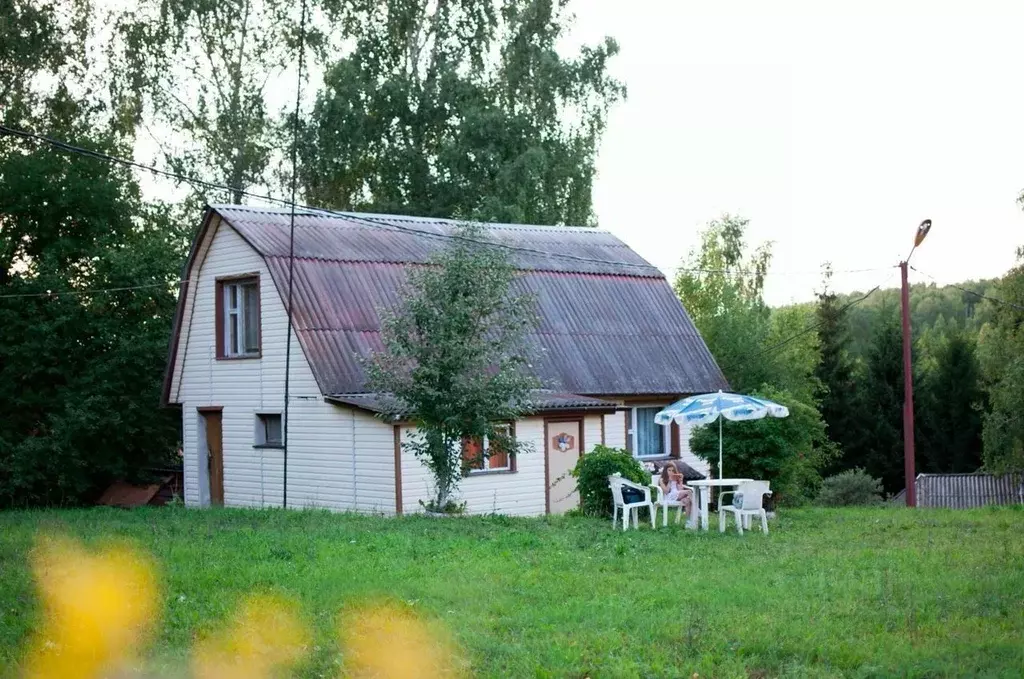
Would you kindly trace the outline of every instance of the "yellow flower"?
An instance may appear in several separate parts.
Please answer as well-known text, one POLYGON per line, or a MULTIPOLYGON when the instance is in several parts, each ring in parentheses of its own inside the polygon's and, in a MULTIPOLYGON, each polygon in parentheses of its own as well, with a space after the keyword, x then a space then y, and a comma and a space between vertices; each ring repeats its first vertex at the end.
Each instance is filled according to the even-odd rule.
POLYGON ((98 554, 91 554, 69 539, 43 538, 33 553, 33 567, 43 603, 44 617, 41 629, 31 640, 25 666, 25 676, 30 679, 92 679, 127 661, 153 623, 156 613, 157 588, 150 561, 124 548, 113 548, 98 554))
POLYGON ((291 666, 302 657, 308 635, 305 627, 301 624, 293 606, 279 598, 267 595, 255 595, 246 600, 236 613, 228 629, 200 642, 195 650, 193 665, 195 679, 262 679, 291 666))
POLYGON ((450 640, 436 627, 432 629, 407 609, 388 605, 360 607, 342 619, 342 641, 344 646, 347 675, 361 679, 437 679, 462 676, 461 663, 450 640))

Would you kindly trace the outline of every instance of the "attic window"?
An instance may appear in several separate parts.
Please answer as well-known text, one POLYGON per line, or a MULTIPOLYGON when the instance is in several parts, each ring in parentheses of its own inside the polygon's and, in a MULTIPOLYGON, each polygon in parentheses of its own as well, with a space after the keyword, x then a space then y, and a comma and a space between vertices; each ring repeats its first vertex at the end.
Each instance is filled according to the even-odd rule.
POLYGON ((217 319, 217 358, 246 358, 259 357, 261 352, 261 333, 259 277, 245 277, 238 278, 218 280, 216 293, 217 319))

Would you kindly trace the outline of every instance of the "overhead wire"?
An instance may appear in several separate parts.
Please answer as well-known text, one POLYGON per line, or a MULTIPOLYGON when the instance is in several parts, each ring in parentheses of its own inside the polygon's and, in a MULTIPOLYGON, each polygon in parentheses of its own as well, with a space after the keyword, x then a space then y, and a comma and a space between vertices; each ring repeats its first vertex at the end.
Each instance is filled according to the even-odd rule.
POLYGON ((1024 311, 1024 306, 982 294, 955 284, 945 283, 940 283, 937 278, 908 264, 909 268, 928 277, 938 284, 944 285, 951 287, 960 291, 1000 305, 1004 305, 1017 310, 1024 311))
MULTIPOLYGON (((747 364, 751 361, 764 355, 784 347, 799 338, 818 329, 824 324, 823 320, 811 324, 800 331, 774 344, 746 357, 742 360, 722 368, 723 373, 730 372, 736 368, 747 364)), ((838 309, 838 313, 842 313, 865 300, 878 291, 894 277, 891 275, 861 296, 848 302, 838 309)))
POLYGON ((0 294, 0 299, 46 297, 54 297, 72 295, 87 295, 137 290, 161 287, 172 287, 188 282, 186 279, 166 282, 119 287, 75 290, 70 290, 50 291, 31 293, 22 293, 0 294))
MULTIPOLYGON (((648 271, 653 269, 698 274, 741 276, 759 276, 760 272, 751 271, 680 266, 660 267, 647 263, 632 263, 542 250, 495 241, 484 241, 455 234, 435 233, 403 225, 371 215, 306 205, 290 200, 206 180, 78 146, 43 135, 0 124, 0 133, 48 145, 61 150, 148 172, 161 177, 215 191, 222 191, 290 208, 290 214, 298 210, 356 221, 379 228, 401 231, 423 237, 451 241, 460 241, 500 248, 505 250, 571 261, 610 265, 648 271)), ((775 276, 800 275, 814 275, 814 271, 767 271, 762 275, 775 276)), ((877 267, 861 269, 838 270, 833 273, 860 273, 884 270, 890 267, 877 267)))

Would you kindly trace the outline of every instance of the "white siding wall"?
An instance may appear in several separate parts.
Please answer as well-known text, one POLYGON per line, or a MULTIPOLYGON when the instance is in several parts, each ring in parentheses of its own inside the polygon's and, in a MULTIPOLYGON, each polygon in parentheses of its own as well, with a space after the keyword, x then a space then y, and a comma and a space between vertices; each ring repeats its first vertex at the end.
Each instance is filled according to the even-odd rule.
MULTIPOLYGON (((545 477, 544 422, 542 417, 530 417, 516 422, 516 436, 518 440, 530 444, 532 450, 517 455, 517 472, 471 475, 460 482, 459 499, 467 503, 467 512, 474 514, 497 513, 501 514, 533 516, 545 514, 545 477)), ((421 511, 420 500, 427 502, 432 496, 433 486, 431 476, 426 467, 409 452, 403 449, 401 453, 403 497, 403 511, 410 514, 421 511)), ((402 427, 403 441, 407 440, 412 428, 402 427)))
POLYGON ((584 419, 583 430, 585 448, 584 453, 592 451, 595 446, 602 443, 601 415, 586 415, 584 419))
POLYGON ((693 454, 690 445, 690 438, 694 430, 693 425, 680 425, 679 429, 680 445, 680 457, 682 461, 697 471, 706 476, 710 474, 710 465, 703 459, 693 454))
MULTIPOLYGON (((222 224, 211 229, 205 258, 192 275, 195 282, 189 289, 170 400, 182 403, 185 465, 185 502, 190 505, 208 504, 204 436, 197 408, 207 406, 223 407, 224 490, 225 506, 279 506, 282 501, 283 457, 281 450, 254 448, 257 413, 283 413, 287 319, 283 304, 263 259, 229 226, 222 224), (261 286, 262 358, 242 360, 216 361, 215 324, 215 278, 258 272, 261 286)), ((325 403, 293 331, 292 343, 288 486, 288 506, 320 506, 339 510, 394 511, 393 444, 391 427, 363 413, 325 403)))
POLYGON ((604 416, 605 426, 605 445, 613 448, 626 449, 626 418, 629 414, 627 410, 626 412, 618 412, 604 416))

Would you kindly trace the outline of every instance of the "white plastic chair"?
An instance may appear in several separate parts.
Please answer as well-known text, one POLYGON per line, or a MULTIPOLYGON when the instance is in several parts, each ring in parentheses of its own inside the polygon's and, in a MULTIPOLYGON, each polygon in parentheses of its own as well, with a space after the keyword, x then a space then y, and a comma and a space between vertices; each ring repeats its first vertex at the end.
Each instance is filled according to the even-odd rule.
MULTIPOLYGON (((668 515, 670 507, 678 507, 676 518, 676 524, 680 523, 683 515, 684 502, 677 500, 668 500, 660 484, 660 474, 654 474, 651 479, 651 488, 655 489, 656 495, 655 506, 662 508, 663 522, 663 526, 668 526, 668 515)), ((691 502, 694 501, 691 490, 691 502)))
POLYGON ((763 533, 768 534, 767 516, 763 506, 763 496, 772 494, 767 481, 749 481, 740 485, 737 490, 721 492, 719 496, 719 524, 720 532, 725 532, 725 512, 729 512, 735 515, 737 530, 742 536, 745 522, 748 529, 750 528, 750 519, 755 516, 759 516, 763 533), (728 495, 733 495, 733 505, 724 505, 723 498, 728 495), (737 494, 742 496, 741 506, 736 506, 735 501, 737 494))
POLYGON ((628 529, 630 514, 632 517, 634 528, 638 528, 638 517, 640 508, 645 507, 650 511, 651 527, 655 528, 655 516, 656 510, 651 499, 650 488, 627 480, 617 473, 608 477, 614 503, 613 516, 613 526, 617 526, 620 509, 622 513, 622 527, 624 531, 628 529), (642 493, 644 498, 643 500, 630 503, 625 503, 622 491, 623 487, 633 488, 642 493))

